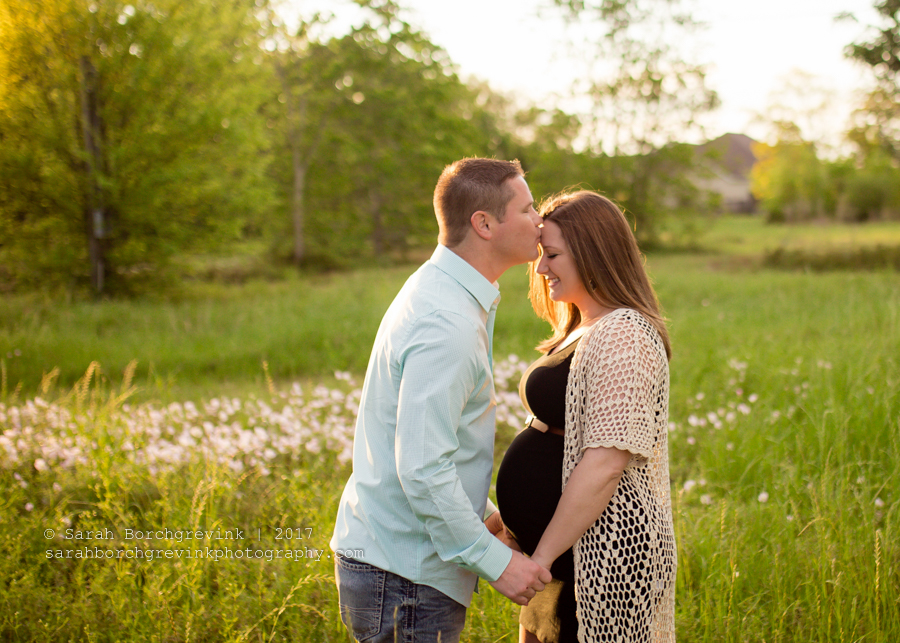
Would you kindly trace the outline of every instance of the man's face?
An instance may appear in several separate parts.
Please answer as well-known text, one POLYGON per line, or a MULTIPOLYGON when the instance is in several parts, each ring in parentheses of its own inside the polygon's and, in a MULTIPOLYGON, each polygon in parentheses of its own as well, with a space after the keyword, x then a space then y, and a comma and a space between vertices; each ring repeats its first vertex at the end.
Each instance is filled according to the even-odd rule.
POLYGON ((503 220, 496 222, 494 237, 494 248, 496 253, 510 266, 532 261, 539 256, 540 226, 543 220, 535 210, 532 196, 524 178, 517 177, 507 181, 507 186, 513 190, 513 196, 507 206, 503 220))

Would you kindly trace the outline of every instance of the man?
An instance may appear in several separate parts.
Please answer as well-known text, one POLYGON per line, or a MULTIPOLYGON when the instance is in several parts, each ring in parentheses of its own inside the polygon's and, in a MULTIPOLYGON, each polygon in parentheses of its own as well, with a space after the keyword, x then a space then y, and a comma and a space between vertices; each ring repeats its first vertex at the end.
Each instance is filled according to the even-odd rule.
POLYGON ((499 293, 495 282, 506 269, 537 258, 541 222, 519 163, 468 157, 445 168, 435 188, 434 206, 439 226, 439 244, 431 258, 410 277, 385 314, 374 342, 362 394, 354 444, 353 472, 342 495, 333 538, 342 619, 358 641, 458 641, 478 575, 486 579, 500 592, 523 606, 552 579, 549 572, 497 539, 503 534, 497 515, 491 516, 491 530, 484 523, 493 459, 495 400, 492 372, 492 334, 499 293))

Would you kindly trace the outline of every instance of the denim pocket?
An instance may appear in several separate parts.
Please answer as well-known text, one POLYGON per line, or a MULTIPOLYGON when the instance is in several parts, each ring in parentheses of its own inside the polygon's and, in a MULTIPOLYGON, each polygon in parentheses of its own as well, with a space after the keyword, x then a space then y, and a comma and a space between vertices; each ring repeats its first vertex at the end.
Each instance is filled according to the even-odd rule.
POLYGON ((364 642, 377 635, 381 630, 382 613, 386 572, 374 566, 345 557, 336 556, 335 570, 338 589, 341 620, 357 641, 364 642))

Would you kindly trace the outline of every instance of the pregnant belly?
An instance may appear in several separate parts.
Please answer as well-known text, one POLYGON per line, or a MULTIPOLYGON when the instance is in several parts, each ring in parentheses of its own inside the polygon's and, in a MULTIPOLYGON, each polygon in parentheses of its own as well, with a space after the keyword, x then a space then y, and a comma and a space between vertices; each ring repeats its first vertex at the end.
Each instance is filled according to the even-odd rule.
MULTIPOLYGON (((564 453, 564 436, 541 432, 533 428, 527 428, 514 439, 506 453, 498 470, 496 490, 498 505, 503 521, 514 535, 523 551, 529 555, 533 553, 542 535, 553 516, 561 496, 562 469, 564 453)), ((552 570, 555 577, 564 578, 572 576, 572 558, 570 549, 558 559, 552 570)))

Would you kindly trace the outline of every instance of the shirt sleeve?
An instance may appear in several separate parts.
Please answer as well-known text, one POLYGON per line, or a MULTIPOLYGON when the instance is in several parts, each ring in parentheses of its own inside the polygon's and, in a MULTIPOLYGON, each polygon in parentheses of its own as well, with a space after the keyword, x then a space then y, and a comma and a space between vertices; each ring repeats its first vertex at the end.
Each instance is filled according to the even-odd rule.
POLYGON ((661 356, 650 335, 656 331, 641 317, 637 321, 631 314, 613 320, 591 334, 582 358, 586 385, 583 394, 583 449, 594 447, 614 447, 645 458, 651 457, 654 448, 653 415, 658 405, 656 398, 661 394, 656 383, 655 375, 661 356))
POLYGON ((487 500, 486 507, 483 517, 483 520, 488 520, 486 519, 499 510, 489 497, 487 500))
POLYGON ((477 387, 488 385, 484 378, 492 376, 478 362, 478 354, 482 349, 476 328, 462 316, 440 311, 417 320, 401 353, 401 374, 395 447, 398 477, 412 511, 424 525, 441 559, 458 565, 490 581, 500 578, 513 553, 487 530, 479 513, 480 500, 474 504, 466 492, 452 457, 460 447, 458 435, 461 417, 468 400, 477 387))

